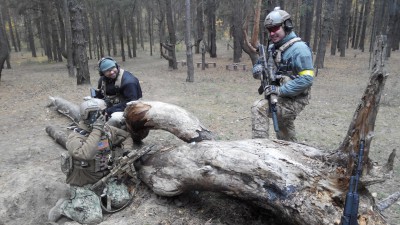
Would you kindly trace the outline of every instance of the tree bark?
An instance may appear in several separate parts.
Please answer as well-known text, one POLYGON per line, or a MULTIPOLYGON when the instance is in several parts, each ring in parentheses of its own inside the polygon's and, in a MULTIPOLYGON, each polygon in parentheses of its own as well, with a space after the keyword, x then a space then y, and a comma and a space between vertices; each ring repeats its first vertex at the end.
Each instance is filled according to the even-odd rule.
POLYGON ((9 54, 9 49, 6 38, 6 35, 2 18, 2 7, 0 4, 0 82, 1 80, 1 74, 3 67, 4 63, 6 60, 9 54))
POLYGON ((54 138, 55 141, 59 144, 65 149, 66 149, 66 144, 68 136, 67 133, 62 131, 63 130, 58 127, 54 126, 47 126, 45 130, 48 135, 54 138))
POLYGON ((332 9, 334 5, 334 1, 329 0, 325 0, 324 14, 321 29, 321 36, 319 40, 318 48, 316 57, 315 61, 315 65, 318 72, 318 68, 324 68, 324 62, 326 50, 326 48, 330 34, 332 33, 333 15, 332 9))
POLYGON ((366 0, 363 4, 365 5, 364 8, 363 20, 361 34, 358 48, 361 49, 362 52, 364 52, 365 41, 366 31, 368 20, 370 12, 370 0, 366 0))
MULTIPOLYGON (((333 19, 332 29, 331 38, 331 46, 330 51, 331 55, 336 55, 336 51, 338 43, 338 39, 339 25, 339 19, 333 19)), ((339 18, 341 6, 340 0, 334 0, 330 3, 334 3, 334 7, 332 11, 333 17, 331 18, 339 18)))
MULTIPOLYGON (((249 56, 252 62, 253 66, 257 61, 259 57, 259 53, 258 55, 257 50, 259 44, 263 44, 264 46, 264 40, 259 41, 260 25, 260 20, 262 20, 260 17, 261 12, 262 2, 261 0, 257 0, 254 11, 254 15, 253 19, 254 21, 252 35, 249 42, 248 34, 247 33, 249 21, 250 16, 248 15, 246 16, 245 24, 242 29, 243 35, 243 44, 242 48, 249 56)), ((247 12, 247 14, 249 14, 253 14, 252 10, 251 12, 247 12)), ((264 34, 261 36, 264 37, 264 34)))
POLYGON ((73 58, 72 39, 71 21, 68 6, 68 0, 63 0, 63 9, 65 21, 65 26, 64 31, 65 29, 65 37, 67 61, 67 65, 68 73, 69 77, 74 77, 75 75, 75 71, 73 58))
POLYGON ((233 46, 233 62, 238 64, 241 60, 242 54, 242 44, 244 41, 242 26, 243 18, 243 5, 240 4, 239 1, 233 1, 232 4, 233 12, 231 16, 232 16, 233 46))
POLYGON ((217 56, 216 34, 216 13, 217 7, 218 2, 215 0, 207 0, 207 10, 206 10, 208 21, 207 28, 208 26, 208 44, 207 49, 211 58, 216 58, 217 56))
POLYGON ((168 131, 184 141, 188 143, 214 139, 214 135, 199 121, 199 119, 189 112, 178 106, 166 103, 154 101, 131 101, 125 110, 124 116, 125 116, 128 129, 132 133, 146 133, 146 130, 155 129, 159 129, 168 131))
POLYGON ((50 95, 49 100, 50 98, 50 103, 46 106, 49 107, 53 107, 56 109, 55 110, 71 119, 74 122, 78 122, 80 119, 80 113, 79 106, 69 101, 59 97, 51 97, 50 95))
POLYGON ((312 49, 315 53, 317 51, 318 43, 322 35, 321 34, 322 29, 321 28, 322 13, 318 13, 321 12, 322 12, 324 0, 316 0, 316 6, 315 13, 316 11, 314 30, 314 35, 312 49))
POLYGON ((341 9, 341 13, 340 17, 341 17, 339 24, 340 22, 340 27, 338 35, 338 46, 340 53, 340 57, 345 57, 345 53, 346 45, 348 39, 348 35, 349 21, 351 9, 352 1, 342 1, 341 9))
POLYGON ((77 85, 86 84, 90 84, 90 75, 88 65, 88 58, 86 52, 86 42, 84 32, 85 29, 84 24, 84 16, 83 18, 84 10, 83 3, 79 1, 75 0, 69 0, 69 8, 71 19, 71 23, 73 39, 72 38, 74 53, 74 60, 76 65, 77 73, 77 85))
POLYGON ((50 24, 49 17, 51 13, 49 12, 50 10, 48 5, 48 1, 40 0, 40 5, 42 12, 40 15, 41 25, 41 38, 43 42, 43 47, 46 55, 48 59, 48 62, 51 62, 53 58, 52 53, 51 46, 52 48, 50 36, 51 37, 49 26, 50 24))
POLYGON ((118 9, 117 12, 118 22, 117 20, 118 26, 118 34, 120 42, 121 52, 121 59, 124 63, 126 60, 125 54, 124 41, 124 33, 123 24, 122 13, 120 9, 118 9))
POLYGON ((35 43, 34 41, 34 37, 31 20, 32 16, 31 15, 32 12, 28 11, 24 13, 24 23, 27 30, 27 36, 28 48, 31 52, 32 57, 37 57, 35 43))
POLYGON ((195 39, 195 54, 199 54, 200 52, 200 43, 203 39, 204 35, 204 21, 203 17, 204 13, 204 7, 203 0, 197 0, 195 1, 196 7, 195 5, 196 11, 196 20, 195 39))
POLYGON ((160 42, 160 52, 162 57, 168 60, 169 68, 176 69, 177 69, 176 54, 175 50, 176 40, 175 27, 173 19, 172 10, 171 0, 167 0, 165 6, 165 12, 167 25, 168 29, 169 41, 168 43, 164 43, 160 42), (163 49, 162 51, 163 48, 167 50, 168 54, 168 55, 164 54, 163 49))
POLYGON ((190 2, 190 0, 186 0, 185 2, 186 6, 186 14, 185 23, 186 27, 185 38, 186 51, 187 71, 187 75, 186 82, 194 82, 194 74, 193 57, 192 48, 191 37, 190 32, 191 34, 191 24, 190 26, 191 21, 190 2))

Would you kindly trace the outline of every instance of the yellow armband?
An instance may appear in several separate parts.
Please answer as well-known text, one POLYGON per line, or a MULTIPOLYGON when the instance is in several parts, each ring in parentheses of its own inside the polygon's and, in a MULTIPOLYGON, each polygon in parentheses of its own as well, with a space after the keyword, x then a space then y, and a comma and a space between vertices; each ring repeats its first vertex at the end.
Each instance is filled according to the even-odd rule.
POLYGON ((301 76, 305 75, 314 76, 314 71, 312 70, 304 70, 300 72, 299 73, 300 77, 301 76))

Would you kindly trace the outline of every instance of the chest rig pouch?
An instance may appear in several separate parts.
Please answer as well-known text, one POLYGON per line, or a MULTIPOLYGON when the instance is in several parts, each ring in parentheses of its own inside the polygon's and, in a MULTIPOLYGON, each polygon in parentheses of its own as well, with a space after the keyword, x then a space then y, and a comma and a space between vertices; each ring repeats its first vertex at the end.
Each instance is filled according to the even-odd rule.
POLYGON ((111 144, 107 136, 103 135, 98 145, 97 149, 98 151, 94 159, 95 163, 94 168, 94 172, 97 172, 105 170, 112 169, 111 168, 113 161, 113 155, 111 149, 111 144))
MULTIPOLYGON (((107 135, 103 135, 98 143, 97 148, 97 153, 94 158, 94 160, 87 161, 81 160, 75 160, 70 156, 68 152, 61 153, 61 169, 64 174, 69 175, 72 171, 73 167, 78 167, 83 169, 87 169, 91 171, 96 172, 102 171, 110 169, 113 162, 113 152, 111 151, 112 147, 111 142, 108 138, 107 135)), ((75 128, 74 131, 84 136, 88 136, 90 134, 84 130, 79 128, 75 128)))
POLYGON ((120 92, 120 88, 122 84, 122 78, 124 71, 123 69, 120 69, 120 71, 114 84, 108 84, 109 85, 113 85, 113 92, 116 94, 112 94, 108 92, 107 93, 107 82, 103 79, 101 88, 103 93, 105 97, 105 100, 107 104, 107 107, 110 107, 121 102, 120 97, 121 97, 120 92))

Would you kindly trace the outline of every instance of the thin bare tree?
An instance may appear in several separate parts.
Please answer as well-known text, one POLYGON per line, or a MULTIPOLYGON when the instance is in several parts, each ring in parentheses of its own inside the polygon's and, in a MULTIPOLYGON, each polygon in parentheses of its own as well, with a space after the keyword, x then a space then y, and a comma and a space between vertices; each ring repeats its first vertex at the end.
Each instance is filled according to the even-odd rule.
POLYGON ((160 42, 160 53, 163 58, 167 59, 169 64, 169 68, 176 69, 177 69, 176 55, 175 48, 176 42, 176 38, 175 27, 173 19, 171 0, 166 0, 165 3, 165 12, 168 31, 168 36, 169 36, 167 40, 169 42, 160 42), (167 50, 167 54, 164 53, 163 49, 167 50))
POLYGON ((6 40, 6 36, 4 26, 2 19, 2 6, 3 4, 1 0, 0 3, 0 81, 1 79, 1 74, 3 67, 4 63, 6 60, 9 54, 9 48, 6 40))
POLYGON ((68 0, 63 0, 63 7, 65 22, 65 29, 66 47, 67 63, 68 73, 70 77, 74 77, 75 75, 75 71, 73 58, 72 39, 72 34, 70 17, 68 4, 68 0))
POLYGON ((186 8, 186 16, 185 23, 186 27, 185 38, 187 62, 187 75, 186 82, 194 82, 194 75, 193 56, 192 50, 191 35, 191 15, 190 8, 191 10, 190 4, 190 0, 185 0, 186 8))

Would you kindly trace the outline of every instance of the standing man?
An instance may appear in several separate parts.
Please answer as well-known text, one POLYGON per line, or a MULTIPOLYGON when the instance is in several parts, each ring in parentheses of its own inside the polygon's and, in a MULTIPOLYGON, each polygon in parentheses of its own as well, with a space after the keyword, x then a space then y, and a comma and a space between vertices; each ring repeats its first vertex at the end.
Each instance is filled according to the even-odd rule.
POLYGON ((93 224, 100 223, 103 219, 101 199, 99 195, 107 198, 113 208, 122 208, 129 204, 131 197, 127 185, 124 184, 124 180, 119 180, 116 178, 109 179, 102 193, 91 189, 92 185, 107 175, 112 167, 115 159, 133 150, 133 141, 128 132, 105 124, 103 117, 100 112, 106 108, 105 102, 100 99, 92 98, 87 100, 80 105, 80 112, 81 118, 79 124, 68 137, 66 144, 68 152, 61 155, 61 170, 66 176, 66 181, 70 186, 70 197, 67 199, 61 198, 50 211, 48 216, 49 222, 56 222, 60 217, 64 216, 83 224, 93 224))
POLYGON ((132 101, 142 98, 142 92, 140 84, 138 79, 131 73, 119 67, 119 66, 113 58, 109 57, 105 57, 100 60, 98 64, 100 77, 98 83, 98 90, 96 90, 96 98, 104 99, 107 103, 107 107, 104 113, 106 118, 109 118, 108 124, 120 128, 124 121, 123 118, 123 112, 126 107, 126 103, 132 101))
MULTIPOLYGON (((266 16, 264 23, 265 28, 269 33, 271 43, 268 48, 268 58, 274 58, 269 62, 273 62, 276 76, 279 81, 279 85, 267 85, 263 90, 261 87, 261 94, 265 91, 265 96, 275 94, 278 96, 277 109, 277 115, 279 130, 276 135, 278 139, 297 142, 294 121, 299 113, 309 104, 310 92, 314 77, 312 53, 308 45, 299 38, 293 31, 293 26, 290 14, 276 6, 276 8, 266 16)), ((252 118, 252 138, 269 138, 269 108, 267 99, 262 99, 255 102, 251 108, 252 118)), ((262 71, 268 68, 263 68, 263 62, 257 62, 253 67, 253 78, 260 79, 262 71)))

